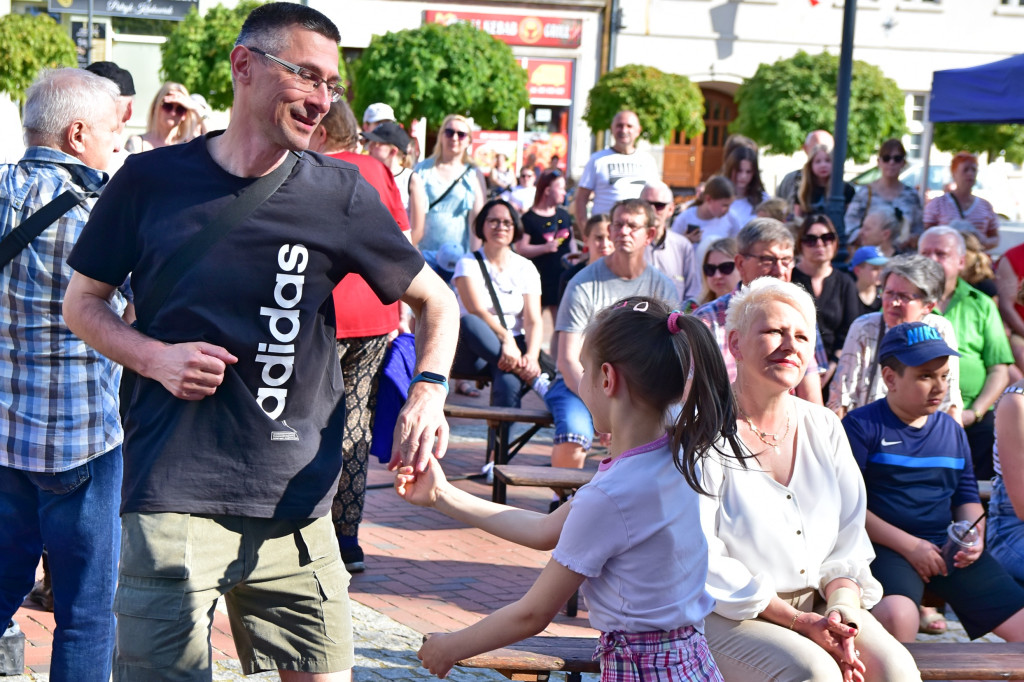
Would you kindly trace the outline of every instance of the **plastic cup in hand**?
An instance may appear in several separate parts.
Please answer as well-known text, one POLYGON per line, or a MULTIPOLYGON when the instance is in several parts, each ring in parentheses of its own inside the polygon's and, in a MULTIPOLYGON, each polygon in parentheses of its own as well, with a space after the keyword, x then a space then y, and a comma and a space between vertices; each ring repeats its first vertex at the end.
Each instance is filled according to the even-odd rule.
POLYGON ((958 551, 974 547, 980 540, 977 528, 972 526, 971 521, 964 520, 951 522, 947 530, 947 539, 941 551, 942 556, 946 564, 947 572, 954 570, 954 558, 958 551))

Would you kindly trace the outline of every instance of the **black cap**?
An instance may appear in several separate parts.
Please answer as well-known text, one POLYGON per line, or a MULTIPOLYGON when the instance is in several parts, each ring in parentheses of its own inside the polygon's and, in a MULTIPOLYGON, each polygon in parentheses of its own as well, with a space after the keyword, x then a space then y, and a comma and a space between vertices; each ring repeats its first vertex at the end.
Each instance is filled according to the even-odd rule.
POLYGON ((395 146, 402 152, 405 153, 411 141, 409 136, 395 121, 385 121, 369 132, 360 133, 365 139, 395 146))
POLYGON ((99 61, 88 65, 85 69, 95 74, 113 81, 119 88, 121 96, 134 96, 136 93, 132 76, 128 71, 118 66, 116 63, 107 61, 99 61))

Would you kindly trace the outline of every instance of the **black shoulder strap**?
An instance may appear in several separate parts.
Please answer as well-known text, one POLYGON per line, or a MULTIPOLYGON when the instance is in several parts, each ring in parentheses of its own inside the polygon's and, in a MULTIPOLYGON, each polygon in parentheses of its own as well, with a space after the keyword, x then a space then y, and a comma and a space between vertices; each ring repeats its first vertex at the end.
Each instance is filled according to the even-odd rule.
POLYGON ((958 211, 960 215, 961 219, 965 219, 964 211, 960 204, 958 200, 952 192, 948 192, 947 194, 954 204, 958 211))
POLYGON ((36 211, 8 234, 0 243, 0 270, 5 267, 26 247, 47 228, 75 206, 79 204, 85 197, 72 190, 67 190, 36 211))
POLYGON ((500 304, 489 273, 484 262, 483 257, 479 251, 473 251, 474 255, 478 262, 483 275, 483 278, 487 287, 496 313, 503 328, 508 329, 501 306, 500 304))
POLYGON ((175 285, 218 241, 253 212, 256 208, 277 191, 290 174, 299 156, 296 152, 291 152, 281 164, 269 174, 261 177, 247 187, 215 216, 206 227, 194 235, 173 253, 155 275, 150 293, 136 303, 136 327, 141 331, 145 331, 156 313, 160 309, 175 285))
POLYGON ((429 204, 428 211, 432 209, 446 197, 452 190, 473 168, 473 166, 467 164, 466 168, 460 176, 454 180, 442 194, 429 204))

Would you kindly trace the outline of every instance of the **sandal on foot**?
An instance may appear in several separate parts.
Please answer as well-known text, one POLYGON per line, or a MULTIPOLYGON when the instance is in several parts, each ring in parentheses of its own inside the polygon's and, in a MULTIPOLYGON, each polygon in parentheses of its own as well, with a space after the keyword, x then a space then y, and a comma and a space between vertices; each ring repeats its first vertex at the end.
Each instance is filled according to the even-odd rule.
POLYGON ((943 614, 934 611, 926 613, 922 612, 920 617, 919 626, 919 633, 933 635, 944 634, 947 630, 947 624, 943 614))
POLYGON ((481 396, 481 392, 472 381, 459 381, 456 385, 456 392, 461 395, 475 398, 481 396))

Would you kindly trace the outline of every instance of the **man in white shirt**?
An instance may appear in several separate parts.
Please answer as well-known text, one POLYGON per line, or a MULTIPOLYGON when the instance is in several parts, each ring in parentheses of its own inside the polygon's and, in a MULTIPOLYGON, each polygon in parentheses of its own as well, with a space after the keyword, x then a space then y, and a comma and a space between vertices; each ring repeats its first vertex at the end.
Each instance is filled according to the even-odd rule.
POLYGON ((594 153, 588 161, 578 184, 575 201, 574 214, 578 225, 585 225, 588 216, 587 203, 593 198, 592 214, 608 213, 619 200, 638 198, 646 183, 660 179, 660 173, 653 157, 649 154, 636 150, 636 142, 642 131, 637 115, 633 111, 624 110, 615 115, 611 128, 613 143, 610 148, 594 153))
POLYGON ((642 190, 640 198, 650 203, 654 210, 656 231, 653 239, 646 249, 646 261, 672 280, 678 292, 678 298, 673 302, 677 305, 688 299, 696 300, 700 296, 701 280, 697 267, 694 245, 685 236, 668 230, 675 206, 672 192, 668 185, 661 181, 655 181, 647 184, 642 190))

